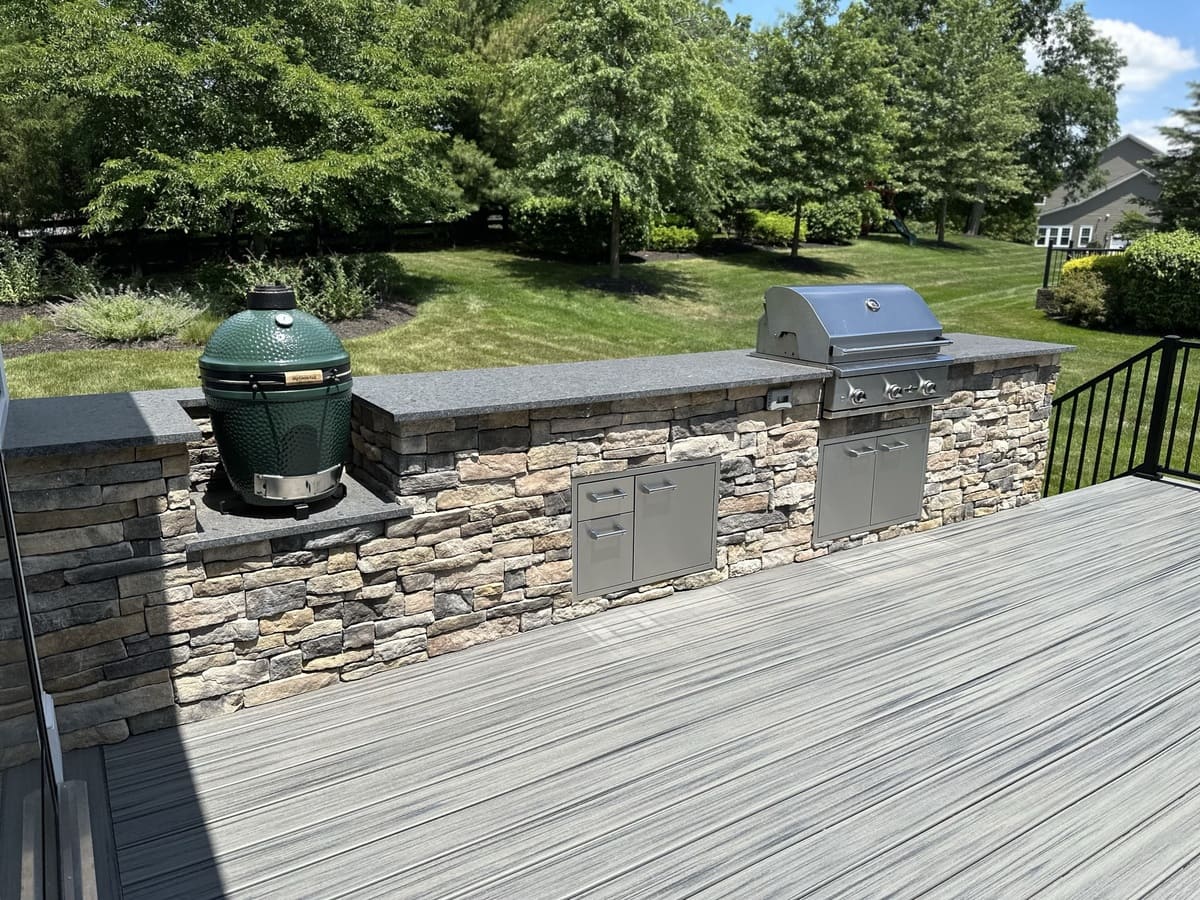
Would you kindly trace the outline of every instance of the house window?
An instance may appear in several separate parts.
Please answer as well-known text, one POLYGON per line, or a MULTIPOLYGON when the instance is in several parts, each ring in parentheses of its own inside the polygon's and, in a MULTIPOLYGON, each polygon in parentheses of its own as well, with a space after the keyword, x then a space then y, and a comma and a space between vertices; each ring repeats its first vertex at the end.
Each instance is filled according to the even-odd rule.
POLYGON ((1037 238, 1035 242, 1036 246, 1070 247, 1073 226, 1042 226, 1038 228, 1037 238))
POLYGON ((1086 247, 1091 243, 1093 231, 1093 226, 1081 226, 1079 232, 1079 245, 1082 247, 1086 247))

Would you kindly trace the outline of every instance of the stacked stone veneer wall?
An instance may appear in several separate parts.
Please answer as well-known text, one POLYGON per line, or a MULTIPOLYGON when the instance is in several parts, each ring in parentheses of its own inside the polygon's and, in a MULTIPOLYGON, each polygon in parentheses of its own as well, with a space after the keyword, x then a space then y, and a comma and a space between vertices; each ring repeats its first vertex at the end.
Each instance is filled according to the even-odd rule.
MULTIPOLYGON (((146 629, 147 610, 161 599, 160 586, 186 565, 186 537, 197 529, 188 487, 189 458, 183 444, 82 455, 8 460, 13 504, 33 622, 46 687, 55 697, 66 748, 123 739, 129 732, 128 720, 153 710, 171 707, 174 702, 169 664, 186 659, 187 647, 146 629)), ((19 728, 19 710, 0 697, 0 747, 17 758, 31 755, 35 749, 5 727, 19 728)), ((23 657, 16 620, 0 621, 0 667, 22 665, 23 657)), ((0 672, 0 685, 18 683, 21 677, 0 672)))
MULTIPOLYGON (((47 686, 55 694, 68 747, 121 740, 128 734, 251 706, 532 629, 823 554, 836 549, 1021 505, 1038 496, 1045 461, 1049 404, 1057 374, 1057 359, 983 362, 952 367, 952 396, 931 411, 820 420, 817 384, 800 385, 790 410, 767 411, 765 386, 450 419, 400 422, 356 400, 353 471, 400 498, 414 515, 373 524, 188 553, 185 546, 196 527, 188 471, 211 464, 203 445, 163 447, 83 458, 56 457, 13 462, 14 496, 47 686), (720 458, 716 569, 599 598, 571 594, 571 477, 657 463, 720 458), (921 521, 832 542, 812 542, 818 438, 932 420, 926 497, 921 521)), ((1 624, 0 666, 17 658, 13 623, 1 624)))

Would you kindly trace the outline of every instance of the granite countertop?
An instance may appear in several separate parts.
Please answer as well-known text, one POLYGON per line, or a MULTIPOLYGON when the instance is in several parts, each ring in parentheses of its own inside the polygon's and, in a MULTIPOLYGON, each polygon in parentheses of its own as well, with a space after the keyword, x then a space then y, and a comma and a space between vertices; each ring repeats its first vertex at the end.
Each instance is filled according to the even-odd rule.
MULTIPOLYGON (((198 529, 197 534, 185 536, 189 553, 254 541, 340 529, 406 518, 411 515, 411 507, 380 498, 348 472, 341 477, 347 493, 339 499, 322 501, 314 504, 307 518, 297 520, 289 508, 256 508, 235 504, 230 515, 223 515, 217 504, 224 497, 232 497, 232 491, 212 490, 211 494, 194 494, 198 529)), ((348 539, 338 542, 353 543, 348 539)))
POLYGON ((943 351, 958 363, 1000 359, 1021 359, 1058 354, 1075 351, 1075 346, 967 333, 946 333, 945 337, 955 342, 943 351))
POLYGON ((196 389, 186 390, 152 391, 14 400, 10 405, 8 422, 3 436, 3 450, 8 457, 21 457, 87 453, 131 447, 183 443, 200 439, 201 435, 180 403, 182 396, 201 393, 196 389))
MULTIPOLYGON (((469 416, 496 412, 576 405, 758 385, 783 385, 826 378, 825 369, 754 357, 747 349, 664 356, 354 378, 354 395, 399 422, 469 416)), ((200 388, 12 400, 2 449, 12 457, 85 453, 124 447, 184 443, 201 438, 186 410, 205 405, 200 388)), ((957 363, 998 359, 1019 359, 1060 354, 1075 349, 1065 345, 961 333, 945 335, 954 342, 945 350, 957 363)))
POLYGON ((400 422, 582 404, 721 389, 750 385, 778 385, 823 379, 827 373, 823 369, 753 357, 747 349, 666 356, 631 358, 570 363, 355 378, 354 395, 400 422))

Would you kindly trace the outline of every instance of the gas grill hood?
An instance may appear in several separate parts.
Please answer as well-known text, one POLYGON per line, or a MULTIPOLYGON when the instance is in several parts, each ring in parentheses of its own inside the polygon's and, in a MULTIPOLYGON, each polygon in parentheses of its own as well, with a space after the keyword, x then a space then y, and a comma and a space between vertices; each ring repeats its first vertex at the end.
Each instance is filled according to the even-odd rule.
POLYGON ((764 299, 764 312, 758 324, 757 355, 818 365, 848 366, 869 361, 929 360, 943 363, 939 350, 951 342, 943 337, 941 324, 920 296, 910 288, 896 284, 858 284, 826 286, 779 286, 768 289, 764 299))
POLYGON ((861 284, 828 286, 776 286, 766 290, 755 355, 830 369, 832 376, 823 386, 823 414, 831 418, 884 409, 895 409, 931 405, 943 396, 951 358, 939 351, 952 342, 942 336, 941 324, 920 296, 910 288, 896 284, 861 284))

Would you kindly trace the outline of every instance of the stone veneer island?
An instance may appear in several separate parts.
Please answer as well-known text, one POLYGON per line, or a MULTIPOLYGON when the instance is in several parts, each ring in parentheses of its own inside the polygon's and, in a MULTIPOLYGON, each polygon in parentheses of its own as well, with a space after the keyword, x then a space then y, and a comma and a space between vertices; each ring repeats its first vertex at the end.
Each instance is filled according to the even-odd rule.
MULTIPOLYGON (((823 420, 819 413, 824 370, 752 357, 744 351, 356 379, 350 495, 312 518, 222 516, 205 504, 203 488, 218 462, 200 391, 184 390, 15 401, 5 447, 38 647, 47 688, 54 695, 65 748, 116 742, 136 733, 235 711, 534 629, 828 553, 1022 505, 1039 497, 1047 451, 1048 413, 1064 346, 952 333, 949 396, 933 407, 823 420), (719 461, 715 568, 600 596, 573 595, 571 479, 641 466, 700 459, 719 461), (920 519, 832 541, 812 538, 819 442, 855 433, 925 423, 930 425, 928 469, 920 519), (791 385, 791 408, 767 410, 767 389, 791 385)), ((15 622, 0 622, 0 666, 20 658, 15 622)), ((732 621, 757 614, 743 603, 727 611, 732 621)), ((7 748, 16 758, 31 748, 7 748)))

